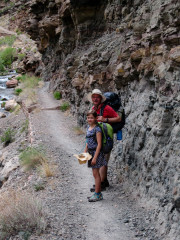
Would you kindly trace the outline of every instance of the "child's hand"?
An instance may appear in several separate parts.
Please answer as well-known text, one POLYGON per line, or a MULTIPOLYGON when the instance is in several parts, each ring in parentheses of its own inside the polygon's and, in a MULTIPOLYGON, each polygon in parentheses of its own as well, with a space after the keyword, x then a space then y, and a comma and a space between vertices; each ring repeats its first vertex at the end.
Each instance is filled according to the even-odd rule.
POLYGON ((96 163, 96 159, 93 158, 91 164, 91 165, 95 165, 96 163))

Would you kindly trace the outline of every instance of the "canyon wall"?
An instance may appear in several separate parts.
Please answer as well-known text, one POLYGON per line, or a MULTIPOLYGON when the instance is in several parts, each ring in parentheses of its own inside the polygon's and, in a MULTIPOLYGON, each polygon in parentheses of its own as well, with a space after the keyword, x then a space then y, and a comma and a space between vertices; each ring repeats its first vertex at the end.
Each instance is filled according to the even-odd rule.
POLYGON ((147 199, 146 206, 153 209, 151 217, 157 222, 160 239, 175 240, 179 239, 180 229, 180 125, 180 28, 180 2, 176 0, 66 0, 41 0, 25 1, 21 0, 16 2, 14 10, 21 9, 13 23, 18 24, 22 31, 26 31, 38 45, 39 50, 42 54, 44 67, 42 75, 45 81, 50 81, 51 91, 60 90, 64 98, 68 99, 72 106, 72 113, 76 115, 80 125, 85 124, 86 113, 90 106, 86 96, 93 88, 98 88, 103 91, 114 91, 120 94, 125 110, 127 119, 125 128, 123 130, 123 144, 117 142, 114 150, 114 154, 117 167, 117 174, 126 187, 134 192, 139 199, 147 199))

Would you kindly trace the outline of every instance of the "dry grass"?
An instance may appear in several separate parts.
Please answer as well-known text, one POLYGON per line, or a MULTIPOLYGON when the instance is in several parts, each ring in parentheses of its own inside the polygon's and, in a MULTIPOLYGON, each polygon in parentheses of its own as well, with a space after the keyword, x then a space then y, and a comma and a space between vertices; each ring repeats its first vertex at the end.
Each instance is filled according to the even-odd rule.
POLYGON ((22 231, 25 232, 29 232, 31 233, 35 231, 39 233, 45 230, 46 225, 45 218, 45 214, 43 210, 43 208, 40 202, 31 195, 30 194, 18 191, 9 191, 11 192, 1 194, 0 199, 0 239, 3 240, 7 238, 8 237, 13 236, 17 234, 22 231))
POLYGON ((72 116, 70 110, 71 109, 67 109, 64 113, 64 114, 66 117, 71 116, 72 116))
POLYGON ((54 175, 54 173, 52 169, 52 166, 49 165, 47 157, 46 158, 45 154, 42 149, 33 147, 29 147, 23 151, 20 155, 20 158, 21 164, 24 168, 26 171, 30 170, 34 168, 38 168, 39 172, 44 176, 46 177, 50 177, 54 175))
POLYGON ((18 95, 23 99, 24 99, 26 106, 31 106, 33 104, 37 103, 37 97, 36 90, 39 86, 40 88, 42 87, 44 83, 38 78, 34 76, 23 75, 19 77, 19 81, 21 82, 19 85, 19 86, 23 91, 18 95))
POLYGON ((32 105, 33 104, 37 103, 37 96, 35 91, 31 89, 27 88, 25 88, 24 90, 23 88, 23 92, 19 95, 24 99, 25 99, 25 103, 27 107, 32 105))
POLYGON ((52 166, 51 166, 46 162, 42 162, 40 169, 41 174, 46 177, 50 177, 54 176, 54 171, 52 170, 52 166))
POLYGON ((36 107, 33 112, 36 114, 40 113, 41 111, 41 109, 37 107, 36 107))
POLYGON ((18 104, 13 111, 14 114, 17 115, 18 115, 21 109, 21 106, 18 104))
POLYGON ((44 86, 44 82, 43 81, 39 81, 38 83, 38 87, 41 88, 44 86))
POLYGON ((78 126, 74 127, 73 128, 73 129, 77 136, 78 135, 83 135, 84 133, 84 131, 78 126))

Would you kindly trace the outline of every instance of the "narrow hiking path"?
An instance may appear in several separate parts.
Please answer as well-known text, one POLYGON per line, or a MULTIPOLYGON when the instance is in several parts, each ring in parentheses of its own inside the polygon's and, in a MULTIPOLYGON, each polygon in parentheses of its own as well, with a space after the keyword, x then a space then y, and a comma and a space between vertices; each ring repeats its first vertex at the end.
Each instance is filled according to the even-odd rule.
MULTIPOLYGON (((46 209, 49 224, 45 233, 40 236, 31 236, 30 239, 47 240, 79 239, 94 240, 136 240, 152 239, 145 235, 149 232, 153 240, 153 233, 149 229, 145 232, 143 232, 150 224, 147 216, 145 216, 146 222, 143 218, 143 210, 141 214, 138 208, 132 206, 136 206, 130 198, 129 199, 119 184, 111 183, 111 187, 104 193, 104 200, 96 203, 89 203, 86 197, 91 195, 89 189, 94 182, 91 172, 85 165, 79 165, 77 160, 72 155, 81 152, 85 144, 85 135, 77 136, 72 128, 77 125, 74 119, 58 110, 43 110, 32 113, 32 119, 35 142, 45 147, 47 152, 51 157, 51 163, 55 171, 55 175, 47 180, 45 190, 37 193, 38 197, 41 198, 46 209)), ((39 90, 39 108, 52 108, 58 106, 58 101, 54 100, 51 94, 47 92, 47 86, 39 90)))

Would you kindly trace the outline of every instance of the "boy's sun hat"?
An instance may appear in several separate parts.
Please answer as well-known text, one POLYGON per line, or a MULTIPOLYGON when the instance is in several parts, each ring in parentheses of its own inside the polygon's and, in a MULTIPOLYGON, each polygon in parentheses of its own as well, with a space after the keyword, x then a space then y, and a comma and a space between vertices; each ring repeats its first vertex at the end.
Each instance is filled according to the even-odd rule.
POLYGON ((106 98, 99 89, 94 89, 91 94, 90 92, 87 97, 87 98, 92 104, 92 96, 95 94, 97 94, 101 96, 102 98, 102 102, 101 100, 102 104, 106 99, 106 98))
POLYGON ((74 155, 78 160, 80 164, 84 164, 93 157, 88 153, 82 153, 80 154, 74 154, 74 155))

